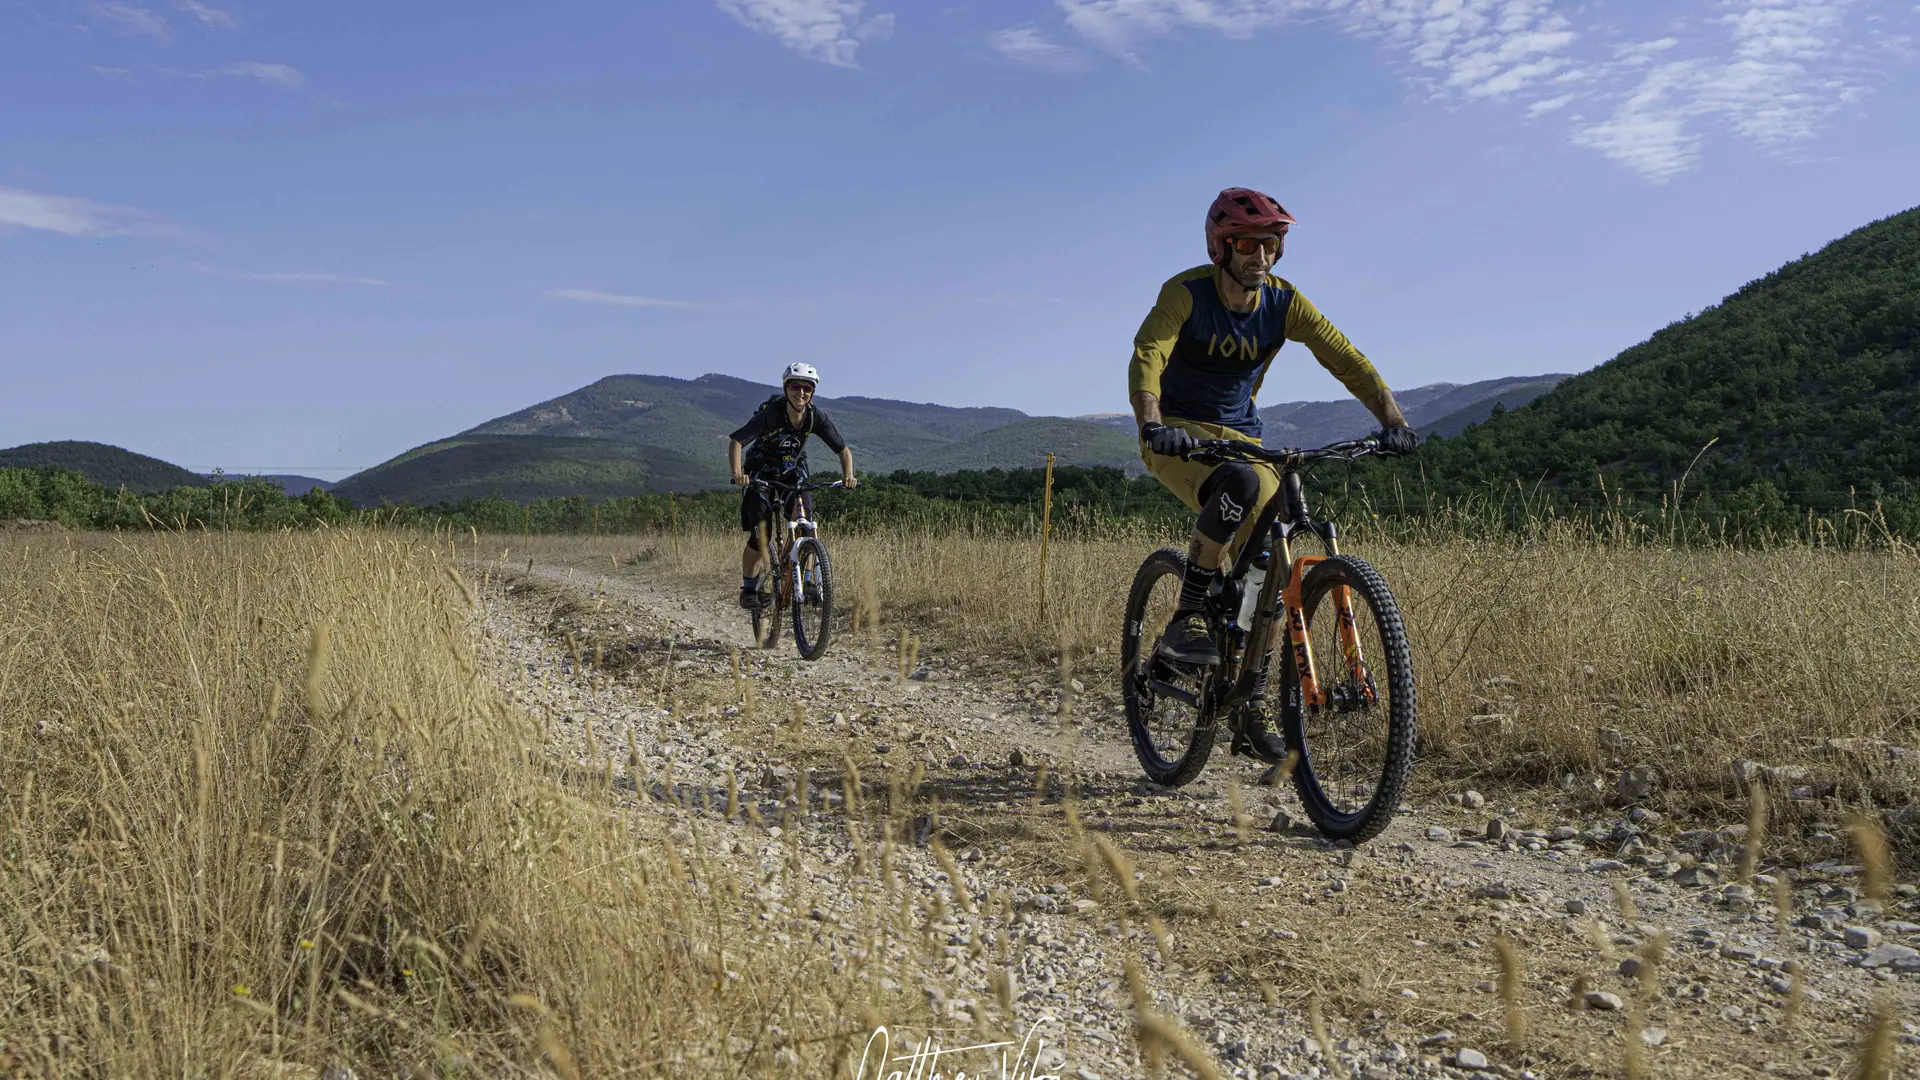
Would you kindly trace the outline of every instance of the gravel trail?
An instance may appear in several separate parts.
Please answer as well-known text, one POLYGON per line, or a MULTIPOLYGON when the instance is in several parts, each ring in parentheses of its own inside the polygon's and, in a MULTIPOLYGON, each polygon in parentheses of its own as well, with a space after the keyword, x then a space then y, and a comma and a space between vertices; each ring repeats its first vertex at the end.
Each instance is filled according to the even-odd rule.
MULTIPOLYGON (((1920 963, 1912 886, 1883 909, 1859 896, 1858 868, 1832 863, 1774 868, 1749 886, 1732 884, 1739 830, 1674 830, 1653 813, 1573 821, 1547 803, 1489 805, 1474 791, 1417 800, 1378 841, 1342 851, 1301 830, 1292 793, 1258 786, 1259 766, 1218 750, 1200 781, 1172 792, 1142 781, 1112 692, 1089 672, 1077 693, 1056 674, 925 651, 905 681, 897 640, 840 633, 821 662, 799 661, 784 633, 777 650, 752 650, 745 612, 641 564, 614 568, 544 564, 491 590, 482 651, 493 678, 527 711, 550 720, 554 760, 593 772, 616 747, 628 801, 670 817, 669 835, 753 874, 772 913, 768 935, 817 934, 851 956, 869 947, 853 882, 882 837, 863 833, 858 856, 843 813, 848 762, 859 771, 863 801, 900 800, 894 868, 909 885, 940 896, 943 973, 918 987, 952 1026, 933 1037, 959 1047, 1004 993, 1020 1023, 1047 1043, 1034 1074, 1085 1078, 1146 1076, 1124 966, 1137 962, 1155 1006, 1209 1052, 1224 1074, 1240 1077, 1620 1076, 1631 1044, 1653 1076, 1844 1075, 1876 994, 1911 1016, 1920 963), (1509 1046, 1495 940, 1506 937, 1522 961, 1517 1002, 1530 1034, 1509 1046), (1138 868, 1140 902, 1124 903, 1107 868, 1085 861, 1091 837, 1107 840, 1138 868), (926 840, 943 838, 979 911, 969 916, 926 840), (1313 1036, 1308 1012, 1322 1005, 1332 1061, 1313 1036), (1791 923, 1775 919, 1776 875, 1792 896, 1791 923), (788 862, 803 868, 787 893, 769 881, 788 862), (566 634, 588 663, 593 679, 575 673, 566 634), (744 810, 725 816, 730 782, 744 810)), ((943 1062, 941 1068, 998 1074, 998 1058, 943 1062)), ((916 978, 899 941, 901 978, 916 978)), ((1903 1023, 1901 1052, 1920 1039, 1903 1023)))

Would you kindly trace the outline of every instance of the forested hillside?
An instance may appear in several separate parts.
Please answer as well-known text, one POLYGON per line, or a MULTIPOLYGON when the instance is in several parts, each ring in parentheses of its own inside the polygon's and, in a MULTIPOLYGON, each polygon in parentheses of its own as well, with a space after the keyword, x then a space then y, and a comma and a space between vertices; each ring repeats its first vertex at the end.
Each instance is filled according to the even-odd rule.
POLYGON ((0 450, 0 469, 33 469, 50 467, 71 470, 109 489, 126 488, 137 493, 156 492, 206 483, 200 476, 169 462, 102 443, 82 441, 57 441, 28 444, 0 450))
POLYGON ((1568 500, 1596 506, 1604 492, 1646 502, 1673 497, 1684 478, 1684 501, 1703 510, 1777 520, 1884 500, 1911 532, 1920 520, 1920 239, 1920 208, 1874 222, 1749 284, 1711 308, 1669 326, 1592 371, 1568 379, 1527 405, 1428 444, 1417 459, 1370 468, 1445 496, 1494 491, 1539 482, 1568 500))

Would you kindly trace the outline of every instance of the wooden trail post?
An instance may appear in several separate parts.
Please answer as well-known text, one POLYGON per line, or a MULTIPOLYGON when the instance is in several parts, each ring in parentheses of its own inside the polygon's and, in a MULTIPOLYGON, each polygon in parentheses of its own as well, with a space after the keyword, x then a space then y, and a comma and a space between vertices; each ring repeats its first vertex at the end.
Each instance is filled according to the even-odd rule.
POLYGON ((670 520, 670 536, 673 555, 677 558, 678 554, 677 517, 677 510, 674 492, 670 491, 669 496, 670 520))
POLYGON ((530 547, 530 507, 523 507, 523 539, 530 547))
POLYGON ((597 538, 599 531, 599 509, 596 505, 593 509, 593 535, 597 538))
POLYGON ((1053 481, 1054 454, 1050 451, 1047 456, 1047 463, 1043 493, 1043 515, 1040 560, 1040 611, 1043 622, 1046 618, 1048 603, 1048 561, 1050 530, 1051 496, 1053 481))

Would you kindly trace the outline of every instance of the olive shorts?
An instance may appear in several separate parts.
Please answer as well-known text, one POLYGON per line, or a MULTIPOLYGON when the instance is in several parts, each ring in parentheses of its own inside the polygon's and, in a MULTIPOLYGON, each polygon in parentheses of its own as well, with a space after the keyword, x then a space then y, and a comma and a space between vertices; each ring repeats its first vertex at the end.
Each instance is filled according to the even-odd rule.
MULTIPOLYGON (((1185 460, 1178 457, 1154 454, 1144 439, 1140 443, 1141 458, 1149 472, 1186 505, 1197 512, 1201 509, 1198 492, 1211 473, 1221 466, 1185 460)), ((1229 546, 1236 553, 1249 536, 1260 511, 1280 488, 1278 469, 1263 463, 1247 463, 1259 481, 1259 493, 1256 503, 1250 508, 1229 546)), ((1186 430, 1197 440, 1227 439, 1258 444, 1258 440, 1234 428, 1166 416, 1162 422, 1168 426, 1186 430)))

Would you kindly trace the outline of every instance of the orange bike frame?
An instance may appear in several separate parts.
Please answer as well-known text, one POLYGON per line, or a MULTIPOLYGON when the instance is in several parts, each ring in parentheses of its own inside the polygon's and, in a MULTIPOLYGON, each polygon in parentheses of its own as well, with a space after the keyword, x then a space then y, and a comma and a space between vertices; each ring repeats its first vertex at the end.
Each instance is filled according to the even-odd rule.
MULTIPOLYGON (((1300 673, 1301 704, 1311 707, 1326 706, 1329 695, 1319 684, 1309 640, 1302 597, 1302 582, 1307 571, 1327 556, 1303 556, 1291 561, 1290 576, 1282 591, 1283 608, 1288 629, 1289 647, 1293 650, 1296 670, 1300 673)), ((1350 588, 1340 584, 1332 592, 1340 641, 1350 675, 1359 686, 1367 687, 1367 672, 1354 614, 1350 588)), ((1281 553, 1284 558, 1289 553, 1284 537, 1281 541, 1281 553)), ((1365 691, 1371 699, 1371 689, 1365 691)))

